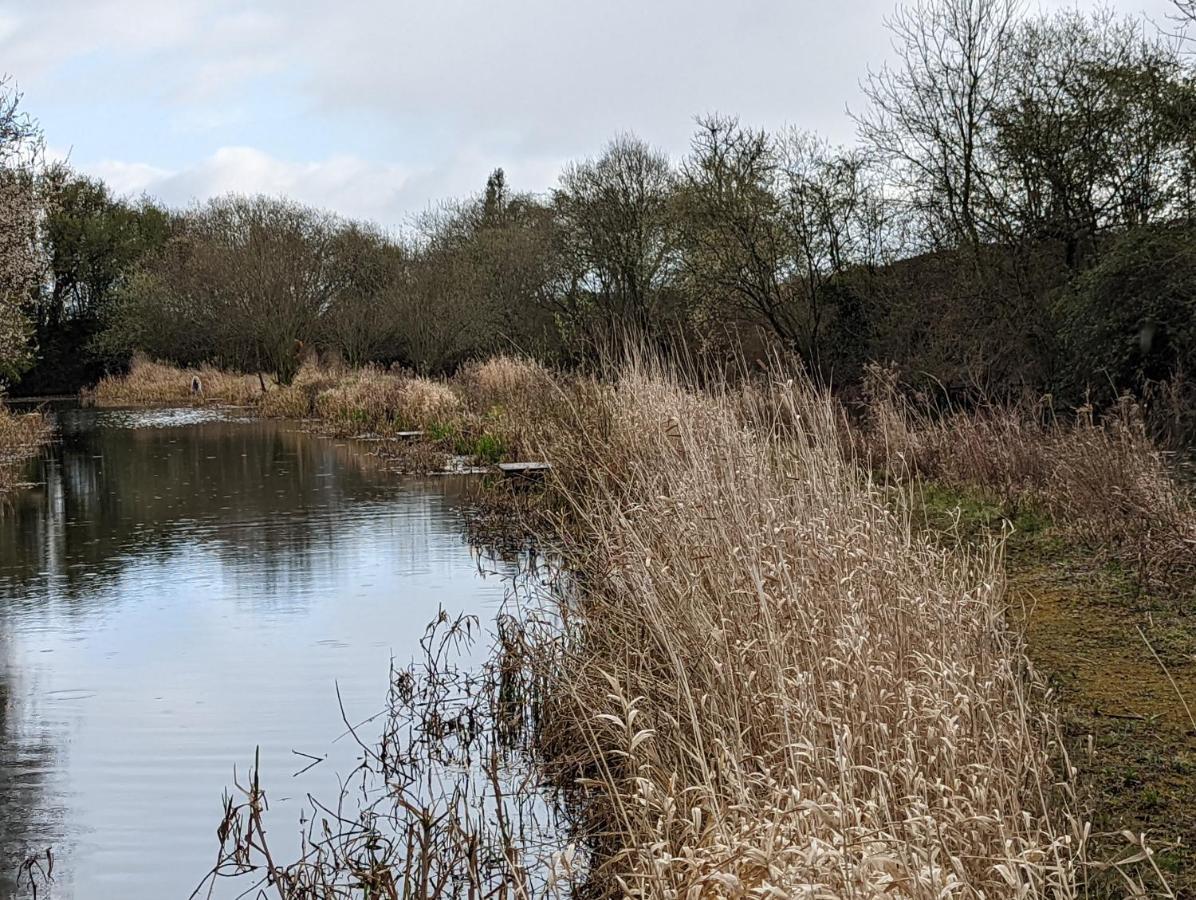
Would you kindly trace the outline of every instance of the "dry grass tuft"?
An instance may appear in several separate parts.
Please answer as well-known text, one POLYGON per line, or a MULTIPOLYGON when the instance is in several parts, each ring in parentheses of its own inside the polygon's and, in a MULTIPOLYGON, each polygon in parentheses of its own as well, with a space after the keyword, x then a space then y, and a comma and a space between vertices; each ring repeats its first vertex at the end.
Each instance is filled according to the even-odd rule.
POLYGON ((290 385, 279 385, 258 398, 258 410, 261 415, 277 418, 306 419, 314 416, 316 399, 320 393, 333 387, 337 382, 338 374, 310 363, 304 363, 290 385))
POLYGON ((403 379, 375 368, 365 368, 334 378, 314 396, 314 415, 335 431, 346 434, 381 433, 398 430, 400 413, 403 403, 403 379))
POLYGON ((507 356, 496 356, 485 361, 467 364, 455 376, 453 381, 464 401, 471 409, 483 413, 499 408, 527 409, 533 406, 535 397, 552 387, 553 380, 550 372, 540 364, 532 360, 507 356))
POLYGON ((413 429, 426 429, 434 426, 457 421, 462 413, 463 405, 460 398, 447 384, 422 377, 411 377, 403 380, 400 385, 397 415, 404 426, 413 429))
POLYGON ((453 385, 467 407, 463 429, 476 441, 490 441, 505 454, 517 459, 531 459, 540 457, 545 442, 551 438, 545 431, 551 429, 560 412, 556 407, 564 400, 563 387, 571 382, 556 379, 544 366, 530 360, 501 356, 465 367, 453 378, 453 385))

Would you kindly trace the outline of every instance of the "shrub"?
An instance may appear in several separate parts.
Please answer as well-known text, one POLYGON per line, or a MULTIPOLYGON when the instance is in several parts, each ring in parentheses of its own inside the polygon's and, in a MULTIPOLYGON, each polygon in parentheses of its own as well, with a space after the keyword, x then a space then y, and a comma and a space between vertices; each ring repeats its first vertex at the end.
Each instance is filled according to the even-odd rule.
POLYGON ((1076 361, 1077 386, 1112 391, 1138 390, 1151 381, 1165 381, 1181 371, 1196 371, 1196 228, 1175 226, 1135 228, 1116 238, 1095 266, 1077 278, 1060 303, 1063 336, 1076 361))

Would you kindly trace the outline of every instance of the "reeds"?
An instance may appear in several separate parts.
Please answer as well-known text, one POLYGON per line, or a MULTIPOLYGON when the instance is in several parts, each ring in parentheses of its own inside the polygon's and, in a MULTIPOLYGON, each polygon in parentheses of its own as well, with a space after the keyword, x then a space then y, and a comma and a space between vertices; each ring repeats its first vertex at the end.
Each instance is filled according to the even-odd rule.
POLYGON ((1165 452, 1152 440, 1139 406, 1127 397, 1101 415, 1085 406, 1068 418, 1056 415, 1047 397, 1032 403, 980 407, 968 412, 939 410, 910 401, 882 370, 873 370, 867 409, 868 427, 853 431, 854 441, 874 467, 895 479, 926 478, 960 489, 979 489, 1012 508, 1027 506, 1042 508, 1064 530, 1090 546, 1132 564, 1142 581, 1166 587, 1189 584, 1196 575, 1196 497, 1165 452))
POLYGON ((262 393, 261 384, 256 376, 241 375, 208 366, 197 369, 183 369, 149 360, 143 357, 134 357, 127 374, 119 376, 106 376, 92 389, 84 393, 84 399, 99 406, 185 405, 211 403, 246 406, 257 402, 262 393), (199 391, 193 390, 193 381, 199 378, 199 391))
POLYGON ((569 564, 584 576, 573 604, 582 613, 546 680, 542 746, 547 766, 572 796, 580 830, 597 850, 590 887, 601 895, 866 897, 1073 896, 1079 892, 1081 847, 1054 715, 1003 615, 1004 592, 997 545, 947 551, 918 535, 840 447, 841 409, 803 381, 773 372, 768 383, 698 392, 665 369, 640 366, 625 371, 552 449, 573 509, 569 564))
MULTIPOLYGON (((230 860, 256 859, 297 897, 350 896, 328 887, 357 879, 378 896, 537 896, 895 898, 1080 896, 1084 890, 1086 840, 1051 698, 1030 668, 1018 635, 1007 622, 999 542, 949 548, 921 534, 854 457, 843 437, 846 418, 835 400, 779 369, 736 386, 715 381, 696 388, 667 366, 632 362, 610 381, 550 377, 547 388, 522 393, 541 426, 531 438, 535 452, 554 465, 535 517, 547 516, 559 574, 534 591, 537 628, 517 619, 519 640, 504 639, 471 693, 489 698, 481 719, 398 678, 399 696, 420 695, 418 719, 385 731, 376 751, 417 763, 420 775, 386 776, 392 811, 346 819, 291 866, 264 860, 242 841, 230 860), (477 741, 455 777, 490 785, 483 798, 450 777, 436 748, 455 746, 463 722, 477 741), (511 811, 555 805, 565 813, 555 829, 536 829, 534 842, 509 825, 511 811), (535 764, 536 777, 511 780, 512 746, 535 764), (406 785, 418 783, 441 800, 415 799, 406 785), (509 742, 513 722, 528 743, 509 742), (294 879, 295 865, 321 880, 294 879)), ((256 787, 241 811, 230 805, 225 834, 245 834, 256 787)))

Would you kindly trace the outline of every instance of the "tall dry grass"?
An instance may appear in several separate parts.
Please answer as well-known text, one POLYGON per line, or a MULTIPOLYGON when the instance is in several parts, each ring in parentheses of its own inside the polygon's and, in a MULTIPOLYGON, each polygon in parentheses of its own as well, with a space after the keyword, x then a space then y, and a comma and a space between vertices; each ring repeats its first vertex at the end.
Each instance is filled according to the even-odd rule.
POLYGON ((85 399, 99 406, 183 405, 209 403, 246 406, 257 402, 262 393, 258 377, 232 373, 209 366, 193 369, 184 369, 156 362, 143 357, 134 357, 128 373, 117 376, 106 376, 92 389, 84 393, 85 399), (197 394, 192 391, 192 381, 196 376, 200 379, 201 391, 197 394))
MULTIPOLYGON (((494 411, 539 425, 524 435, 529 451, 552 463, 544 495, 512 505, 550 541, 556 576, 540 581, 538 616, 500 619, 499 653, 463 691, 419 699, 417 716, 385 730, 376 749, 363 742, 371 803, 358 818, 341 818, 292 863, 282 863, 254 842, 253 818, 264 803, 256 778, 241 807, 227 806, 221 864, 297 887, 290 897, 325 897, 336 886, 368 883, 387 897, 499 893, 505 896, 904 898, 982 897, 1065 898, 1084 896, 1092 865, 1056 711, 1007 618, 1000 542, 948 547, 921 532, 893 501, 894 486, 873 483, 836 400, 780 370, 735 384, 708 378, 699 389, 668 366, 635 361, 607 380, 552 375, 531 364, 507 360, 468 369, 454 384, 466 419, 494 411), (521 826, 555 805, 565 820, 526 838, 521 826), (537 762, 530 772, 510 754, 522 748, 537 762), (411 787, 435 784, 431 797, 411 787)), ((892 444, 920 439, 915 422, 898 416, 889 424, 892 444)), ((393 689, 405 697, 422 681, 403 673, 393 689)), ((439 663, 424 663, 419 678, 438 684, 439 663)), ((1164 878, 1144 851, 1138 857, 1161 886, 1164 878)), ((1152 895, 1127 874, 1127 896, 1152 895)))
POLYGON ((1060 759, 1058 722, 1005 619, 999 548, 992 544, 970 554, 938 547, 915 532, 842 449, 839 407, 800 379, 773 379, 766 385, 699 393, 662 368, 637 366, 608 387, 592 386, 550 446, 555 483, 571 505, 565 550, 581 589, 564 604, 573 624, 543 674, 540 744, 547 768, 571 797, 581 838, 597 851, 588 886, 594 893, 659 897, 748 896, 919 898, 953 896, 1070 897, 1080 892, 1082 848, 1060 759))
POLYGON ((853 432, 855 443, 874 466, 900 479, 911 476, 932 479, 957 489, 979 489, 1012 506, 1036 506, 1049 513, 1058 525, 1092 547, 1103 549, 1132 564, 1145 581, 1171 586, 1196 578, 1196 497, 1167 454, 1152 440, 1140 408, 1127 397, 1099 416, 1090 406, 1079 409, 1069 421, 1056 415, 1047 398, 1034 403, 984 407, 974 411, 941 413, 910 401, 885 371, 873 370, 868 403, 868 427, 853 432))
POLYGON ((467 364, 451 379, 451 385, 461 399, 464 412, 461 423, 462 430, 475 441, 491 435, 506 453, 517 459, 536 458, 551 439, 549 432, 555 427, 560 412, 558 408, 566 396, 564 388, 573 388, 573 380, 557 378, 550 370, 533 360, 508 356, 497 356, 482 362, 467 364))

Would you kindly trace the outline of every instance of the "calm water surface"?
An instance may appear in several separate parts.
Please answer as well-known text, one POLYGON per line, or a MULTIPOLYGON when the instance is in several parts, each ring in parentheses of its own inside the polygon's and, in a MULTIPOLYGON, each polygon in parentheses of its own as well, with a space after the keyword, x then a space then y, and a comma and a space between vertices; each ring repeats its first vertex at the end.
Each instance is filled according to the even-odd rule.
POLYGON ((292 425, 193 410, 138 412, 61 410, 61 442, 29 471, 38 487, 0 500, 0 862, 0 897, 27 895, 13 880, 16 865, 30 852, 54 848, 55 878, 50 897, 186 898, 215 858, 221 794, 260 746, 273 834, 294 833, 307 792, 335 795, 337 773, 348 774, 358 758, 342 724, 337 685, 350 719, 363 720, 383 707, 389 661, 407 662, 436 610, 491 614, 504 599, 504 579, 482 576, 460 533, 458 513, 466 485, 454 479, 398 480, 378 470, 359 448, 302 433, 292 425), (301 776, 292 775, 310 762, 294 751, 328 758, 301 776))

